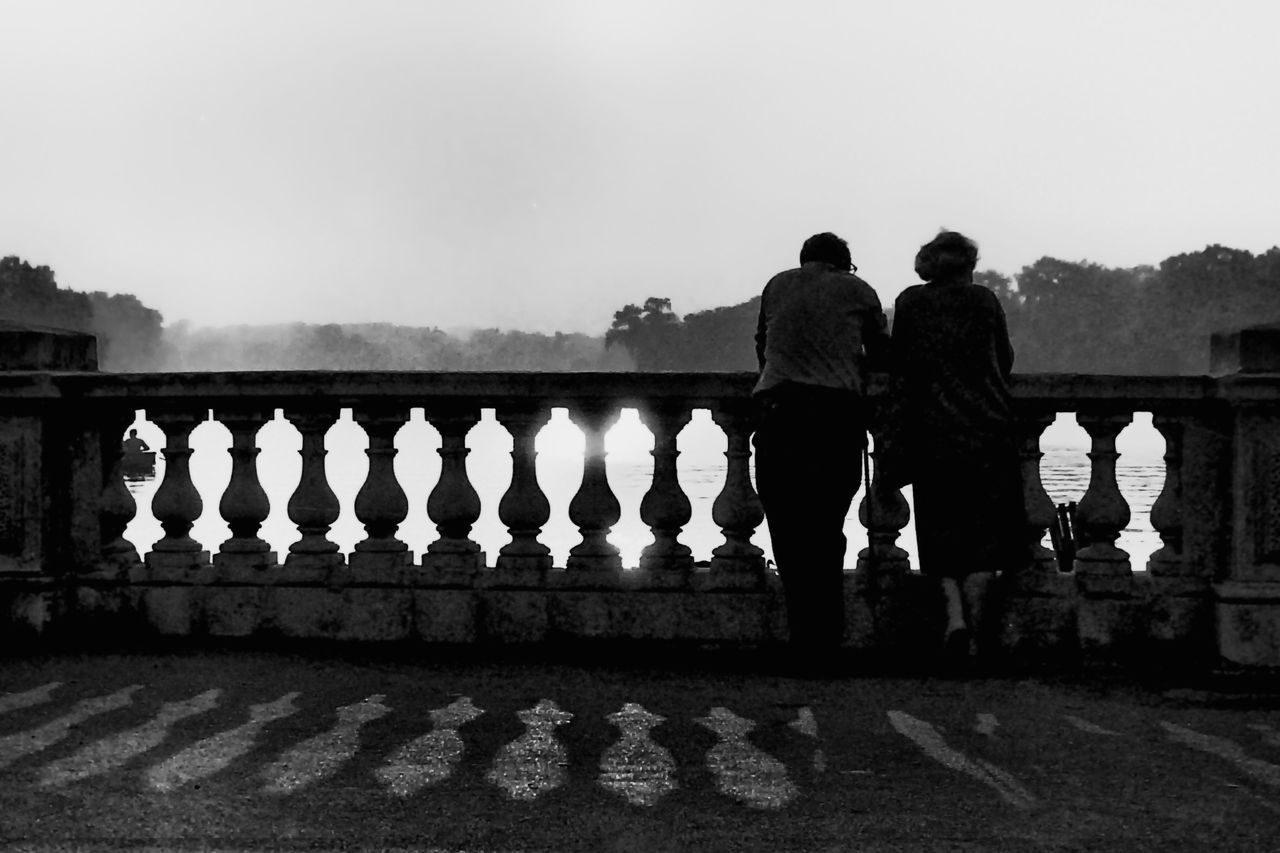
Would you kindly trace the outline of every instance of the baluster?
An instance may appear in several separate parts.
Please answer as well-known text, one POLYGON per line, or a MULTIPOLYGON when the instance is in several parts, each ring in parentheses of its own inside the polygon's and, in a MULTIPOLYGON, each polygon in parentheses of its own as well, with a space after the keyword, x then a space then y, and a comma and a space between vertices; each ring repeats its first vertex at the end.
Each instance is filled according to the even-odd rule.
POLYGON ((122 437, 135 416, 133 410, 113 408, 103 415, 100 433, 100 450, 103 474, 103 482, 99 510, 101 553, 104 562, 111 566, 122 568, 138 564, 141 560, 134 545, 124 538, 124 532, 136 514, 136 501, 124 482, 122 437))
POLYGON ((301 434, 300 454, 302 463, 299 483, 289 500, 287 507, 289 517, 299 530, 300 538, 290 545, 286 565, 294 572, 301 572, 304 576, 323 575, 343 562, 337 545, 326 536, 341 512, 339 502, 327 480, 325 438, 327 432, 337 421, 339 412, 331 410, 286 410, 286 417, 301 434))
POLYGON ((1053 576, 1060 573, 1055 553, 1042 543, 1050 526, 1056 523, 1057 515, 1055 505, 1044 486, 1041 476, 1041 461, 1044 455, 1040 447, 1040 436, 1055 421, 1056 415, 1051 411, 1026 412, 1019 418, 1020 452, 1027 535, 1031 559, 1030 566, 1031 573, 1038 576, 1053 576))
POLYGON ((510 405, 497 408, 496 417, 512 436, 512 481, 498 504, 499 518, 507 527, 512 539, 501 548, 495 565, 506 581, 540 584, 553 563, 549 547, 539 541, 539 535, 550 516, 550 504, 538 482, 536 467, 536 435, 550 420, 551 411, 525 406, 510 405))
POLYGON ((753 419, 749 400, 723 401, 712 410, 713 421, 727 434, 727 448, 725 454, 727 462, 725 486, 712 504, 712 520, 721 528, 725 541, 713 550, 707 588, 758 588, 765 584, 765 564, 762 549, 749 541, 764 519, 763 508, 750 479, 750 438, 753 431, 753 419))
POLYGON ((568 508, 570 520, 578 527, 583 539, 570 550, 565 569, 576 574, 575 580, 580 582, 589 577, 595 582, 607 585, 620 579, 621 561, 618 548, 608 541, 608 534, 621 516, 620 505, 609 484, 606 469, 605 433, 620 417, 620 410, 609 402, 576 405, 570 408, 570 418, 585 434, 584 464, 582 481, 568 508))
POLYGON ((654 461, 652 482, 640 505, 640 519, 651 528, 655 541, 643 549, 640 559, 640 567, 647 575, 646 581, 652 586, 675 587, 687 585, 693 565, 692 549, 678 541, 678 535, 692 516, 691 503, 679 484, 677 461, 678 456, 677 441, 679 433, 692 419, 688 404, 665 402, 649 410, 641 411, 641 419, 654 435, 654 447, 652 454, 654 461))
POLYGON ((1182 576, 1186 574, 1186 563, 1182 548, 1183 532, 1183 498, 1182 475, 1183 440, 1185 425, 1183 417, 1155 414, 1152 425, 1160 432, 1166 443, 1165 462, 1165 479, 1161 492, 1152 506, 1150 513, 1151 524, 1160 536, 1163 544, 1148 559, 1147 567, 1152 576, 1182 576))
POLYGON ((271 417, 271 410, 238 407, 216 412, 215 416, 232 434, 232 445, 228 451, 232 459, 231 476, 218 507, 230 530, 230 537, 222 543, 214 561, 215 565, 229 569, 262 569, 276 564, 276 555, 258 534, 270 511, 269 499, 259 480, 257 460, 260 451, 256 444, 256 437, 260 429, 271 417))
POLYGON ((442 460, 440 478, 428 498, 427 510, 440 535, 428 548, 422 559, 422 567, 431 570, 430 582, 467 583, 485 566, 485 556, 478 543, 468 537, 481 512, 479 496, 470 482, 466 466, 466 459, 470 451, 465 445, 466 434, 479 422, 479 409, 444 407, 434 411, 427 409, 426 418, 441 434, 441 446, 438 452, 442 460))
MULTIPOLYGON (((886 577, 910 572, 909 554, 896 543, 902 530, 910 520, 910 507, 900 489, 889 487, 883 480, 878 459, 879 451, 874 449, 870 454, 873 462, 870 483, 864 484, 865 491, 858 510, 859 521, 868 532, 868 546, 858 552, 857 570, 866 576, 886 577)), ((878 424, 872 424, 873 447, 879 447, 883 441, 883 432, 878 424)))
POLYGON ((396 435, 408 419, 408 412, 400 409, 376 409, 354 412, 354 419, 365 429, 369 443, 365 452, 369 460, 367 476, 355 498, 354 513, 366 529, 366 538, 356 544, 349 560, 352 571, 369 574, 369 579, 395 580, 395 571, 407 567, 410 561, 407 544, 395 536, 399 527, 408 515, 408 499, 395 474, 394 460, 398 452, 395 446, 396 435))
POLYGON ((1132 579, 1128 553, 1116 546, 1115 542, 1130 519, 1130 509, 1119 489, 1116 478, 1116 462, 1119 456, 1115 448, 1116 439, 1121 430, 1132 421, 1132 414, 1080 412, 1075 419, 1091 438, 1091 450, 1088 454, 1091 464, 1090 480, 1087 489, 1076 509, 1076 525, 1087 543, 1077 551, 1075 566, 1077 576, 1121 582, 1132 579))
POLYGON ((191 479, 189 463, 192 450, 189 445, 190 433, 206 417, 190 412, 158 411, 150 418, 165 433, 166 443, 161 452, 166 463, 164 477, 152 500, 153 515, 160 523, 165 535, 153 545, 146 559, 149 568, 183 570, 199 568, 209 563, 209 554, 189 533, 203 510, 203 502, 191 479))

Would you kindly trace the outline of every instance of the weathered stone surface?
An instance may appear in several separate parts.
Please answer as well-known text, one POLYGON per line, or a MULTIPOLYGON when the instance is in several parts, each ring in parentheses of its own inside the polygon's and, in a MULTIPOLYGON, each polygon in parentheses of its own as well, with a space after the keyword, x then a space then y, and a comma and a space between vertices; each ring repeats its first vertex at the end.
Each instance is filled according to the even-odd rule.
POLYGON ((357 641, 393 641, 404 640, 411 636, 413 611, 413 594, 411 590, 386 587, 354 587, 343 590, 344 617, 339 639, 357 641))
POLYGON ((153 582, 194 583, 201 584, 211 582, 215 576, 208 551, 201 551, 176 553, 151 551, 145 555, 146 578, 153 582))
POLYGON ((998 643, 1003 652, 1018 660, 1060 659, 1075 652, 1079 646, 1079 631, 1077 627, 1077 599, 1071 595, 1049 596, 1006 595, 992 614, 998 621, 998 643))
POLYGON ((195 610, 196 600, 196 588, 189 586, 178 586, 157 586, 144 588, 140 595, 140 606, 145 623, 152 631, 164 635, 187 636, 192 634, 197 622, 195 610))
POLYGON ((206 587, 202 591, 204 624, 206 632, 212 636, 243 637, 250 636, 258 632, 262 626, 267 597, 266 591, 261 585, 247 586, 219 586, 206 587))
POLYGON ((1267 326, 1257 326, 1229 332, 1212 334, 1210 342, 1210 373, 1217 376, 1244 373, 1280 373, 1280 324, 1267 326))
POLYGON ((470 589, 413 589, 413 617, 414 635, 427 642, 466 643, 474 642, 479 638, 478 622, 478 594, 470 589))
POLYGON ((682 593, 683 605, 680 609, 679 639, 706 641, 756 643, 785 639, 785 633, 780 637, 774 633, 771 602, 769 594, 748 592, 738 593, 725 592, 712 594, 682 593))
POLYGON ((17 635, 37 635, 43 633, 51 621, 54 611, 53 593, 49 590, 13 590, 6 596, 0 597, 0 604, 6 623, 0 627, 0 634, 17 635))
POLYGON ((396 552, 355 551, 349 554, 343 583, 359 586, 368 585, 377 585, 404 586, 406 574, 411 570, 411 553, 407 551, 396 552))
POLYGON ((1077 630, 1081 652, 1088 658, 1122 658, 1133 654, 1142 644, 1144 638, 1143 619, 1145 608, 1143 602, 1136 598, 1095 598, 1083 596, 1077 600, 1077 630))
POLYGON ((341 593, 326 588, 310 587, 277 586, 266 588, 266 621, 283 637, 333 639, 340 635, 343 625, 345 604, 341 593))
POLYGON ((549 630, 547 595, 546 591, 491 589, 485 591, 480 599, 480 634, 482 638, 509 643, 531 643, 546 640, 549 630))
POLYGON ((97 338, 93 335, 72 330, 27 324, 16 324, 0 319, 0 371, 93 371, 98 369, 97 338))
POLYGON ((11 417, 0 417, 0 572, 21 572, 38 573, 42 570, 43 552, 41 490, 42 477, 40 448, 42 435, 40 420, 33 417, 11 417))
POLYGON ((211 574, 212 582, 224 584, 243 585, 263 585, 271 582, 279 567, 277 553, 272 551, 246 553, 238 552, 221 552, 213 554, 212 561, 214 570, 211 574))
POLYGON ((1215 607, 1219 656, 1231 663, 1250 666, 1280 667, 1280 583, 1233 583, 1217 584, 1214 589, 1217 600, 1215 607))

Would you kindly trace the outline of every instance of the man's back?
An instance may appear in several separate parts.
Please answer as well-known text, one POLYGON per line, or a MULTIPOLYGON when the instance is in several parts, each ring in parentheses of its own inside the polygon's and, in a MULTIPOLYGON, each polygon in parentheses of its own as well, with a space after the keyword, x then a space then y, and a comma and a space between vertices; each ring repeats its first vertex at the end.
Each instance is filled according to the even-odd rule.
POLYGON ((886 340, 885 319, 878 296, 867 283, 851 273, 822 262, 810 262, 774 276, 763 291, 756 343, 762 371, 755 389, 757 393, 789 381, 858 392, 862 391, 861 369, 864 345, 870 353, 882 348, 886 340))

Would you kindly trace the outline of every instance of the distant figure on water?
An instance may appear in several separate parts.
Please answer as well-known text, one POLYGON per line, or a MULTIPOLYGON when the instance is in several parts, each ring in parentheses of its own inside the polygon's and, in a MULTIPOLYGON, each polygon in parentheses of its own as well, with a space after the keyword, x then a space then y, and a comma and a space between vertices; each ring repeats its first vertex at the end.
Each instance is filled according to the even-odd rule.
POLYGON ((128 437, 122 441, 123 450, 127 453, 136 453, 148 451, 150 449, 148 444, 142 439, 137 436, 137 428, 129 430, 128 437))
POLYGON ((912 482, 920 570, 940 580, 946 608, 944 648, 950 658, 976 654, 990 582, 998 572, 1021 569, 1030 555, 1025 540, 1025 517, 1015 424, 1008 382, 1014 359, 1004 312, 993 292, 972 282, 979 252, 976 243, 958 232, 944 231, 918 251, 914 270, 927 283, 906 288, 895 301, 891 365, 896 411, 893 439, 895 460, 909 459, 910 472, 900 480, 912 482))
POLYGON ((811 662, 839 647, 844 632, 843 577, 845 546, 843 524, 861 480, 861 460, 868 418, 863 397, 865 360, 887 358, 889 341, 886 318, 875 290, 856 275, 847 243, 833 233, 821 233, 806 240, 799 255, 800 267, 776 274, 763 289, 756 339, 760 375, 752 393, 759 409, 755 439, 757 489, 764 508, 777 567, 783 585, 792 645, 811 662))

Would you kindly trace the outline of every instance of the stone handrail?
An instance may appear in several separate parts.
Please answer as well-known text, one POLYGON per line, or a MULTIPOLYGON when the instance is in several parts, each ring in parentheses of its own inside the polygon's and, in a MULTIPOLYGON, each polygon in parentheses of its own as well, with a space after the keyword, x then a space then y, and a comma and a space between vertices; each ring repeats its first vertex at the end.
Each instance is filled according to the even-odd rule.
MULTIPOLYGON (((750 538, 763 519, 749 474, 752 374, 301 372, 123 374, 0 372, 0 449, 9 474, 0 523, 0 578, 17 601, 36 601, 26 621, 52 624, 59 615, 81 612, 169 633, 274 634, 379 639, 543 639, 556 636, 612 636, 759 641, 785 637, 776 581, 750 538), (654 436, 654 475, 639 512, 655 537, 633 570, 625 571, 607 534, 620 513, 603 464, 603 436, 623 407, 635 407, 654 436), (712 514, 724 537, 706 569, 697 569, 678 535, 691 513, 676 472, 676 438, 694 409, 708 409, 727 437, 725 480, 712 514), (564 407, 586 436, 582 483, 567 511, 582 536, 561 568, 538 536, 550 513, 533 468, 533 439, 554 408, 564 407), (406 517, 405 495, 393 472, 394 435, 417 407, 441 435, 441 474, 427 505, 439 533, 416 565, 395 532, 406 517), (466 472, 466 436, 483 409, 491 409, 513 438, 512 481, 498 508, 511 537, 489 566, 469 533, 481 511, 466 472), (300 534, 281 562, 257 534, 269 510, 256 470, 256 433, 279 408, 302 435, 302 475, 287 509, 300 534), (120 437, 139 408, 165 433, 165 474, 151 507, 165 535, 143 556, 122 535, 137 509, 120 475, 120 437), (369 470, 354 509, 368 536, 347 556, 326 536, 339 508, 324 475, 324 434, 346 408, 369 435, 369 470), (211 555, 189 536, 205 500, 190 481, 188 436, 210 413, 232 433, 232 477, 218 505, 232 535, 211 555)), ((1273 429, 1280 414, 1280 378, 1244 373, 1219 378, 1015 375, 1014 391, 1021 423, 1030 566, 1004 582, 1003 644, 1008 648, 1110 650, 1170 643, 1202 657, 1216 652, 1251 663, 1272 651, 1227 652, 1223 623, 1280 613, 1279 452, 1273 429), (1150 518, 1163 543, 1139 578, 1116 540, 1130 513, 1115 481, 1115 438, 1137 411, 1149 412, 1166 442, 1166 482, 1150 518), (1055 510, 1039 479, 1040 435, 1059 412, 1073 412, 1090 437, 1091 480, 1076 514, 1084 539, 1071 572, 1062 572, 1042 542, 1055 510)), ((861 512, 869 540, 848 580, 851 646, 906 648, 931 610, 928 588, 895 542, 910 516, 903 495, 873 480, 861 512)), ((869 389, 873 401, 885 394, 882 376, 869 389)))

